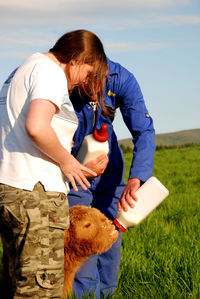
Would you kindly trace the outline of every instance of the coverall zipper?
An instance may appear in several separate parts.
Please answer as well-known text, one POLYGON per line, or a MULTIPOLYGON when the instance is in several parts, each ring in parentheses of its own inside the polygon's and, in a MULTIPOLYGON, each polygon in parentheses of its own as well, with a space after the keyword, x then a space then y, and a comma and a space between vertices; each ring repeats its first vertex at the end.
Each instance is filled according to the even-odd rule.
POLYGON ((97 102, 96 101, 92 101, 88 103, 92 106, 93 110, 93 128, 95 126, 96 118, 97 106, 97 102))

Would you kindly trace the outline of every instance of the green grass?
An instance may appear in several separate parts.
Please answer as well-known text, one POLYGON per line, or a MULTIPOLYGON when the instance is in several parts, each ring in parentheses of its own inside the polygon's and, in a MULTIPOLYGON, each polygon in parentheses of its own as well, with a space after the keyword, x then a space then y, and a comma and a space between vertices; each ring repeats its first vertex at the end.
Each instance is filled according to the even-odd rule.
MULTIPOLYGON (((124 233, 122 247, 122 254, 118 286, 114 298, 132 299, 133 298, 171 298, 175 299, 184 298, 200 298, 200 236, 199 236, 200 224, 200 145, 197 146, 177 149, 162 149, 156 152, 155 157, 154 175, 169 189, 170 194, 168 198, 143 221, 140 225, 135 228, 130 228, 124 233)), ((128 172, 131 160, 131 153, 125 154, 126 180, 128 176, 128 172)), ((0 254, 2 254, 2 249, 0 245, 0 254)))
MULTIPOLYGON (((164 149, 156 152, 155 159, 154 175, 169 189, 170 194, 168 198, 141 223, 138 227, 128 229, 123 238, 123 252, 121 261, 120 274, 116 298, 200 298, 200 240, 199 235, 200 213, 200 146, 190 147, 192 148, 170 149, 164 149)), ((129 152, 125 155, 126 167, 128 170, 131 157, 129 152)))

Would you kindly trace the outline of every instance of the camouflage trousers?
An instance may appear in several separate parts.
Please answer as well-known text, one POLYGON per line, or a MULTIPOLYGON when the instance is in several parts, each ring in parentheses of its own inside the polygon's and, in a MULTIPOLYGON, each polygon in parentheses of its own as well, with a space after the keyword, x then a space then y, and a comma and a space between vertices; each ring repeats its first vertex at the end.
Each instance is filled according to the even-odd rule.
POLYGON ((67 229, 69 225, 69 210, 67 198, 65 194, 56 192, 44 191, 42 184, 37 183, 32 191, 18 189, 4 184, 0 184, 0 233, 2 240, 4 253, 3 260, 3 277, 9 281, 4 283, 13 293, 4 298, 13 298, 17 299, 22 298, 31 298, 35 299, 42 298, 61 298, 64 279, 64 229, 67 229))

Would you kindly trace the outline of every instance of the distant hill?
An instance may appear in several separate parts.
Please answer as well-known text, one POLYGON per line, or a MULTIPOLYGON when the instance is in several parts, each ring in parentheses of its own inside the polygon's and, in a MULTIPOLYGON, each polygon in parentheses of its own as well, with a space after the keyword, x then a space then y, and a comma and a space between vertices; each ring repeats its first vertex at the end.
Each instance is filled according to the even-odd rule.
MULTIPOLYGON (((159 145, 166 146, 181 145, 188 144, 192 144, 190 143, 196 144, 200 144, 200 129, 191 129, 193 130, 188 130, 180 131, 169 133, 160 134, 156 134, 156 146, 161 146, 159 145)), ((119 144, 121 145, 122 143, 126 148, 127 146, 131 147, 133 147, 131 138, 126 138, 128 139, 123 139, 119 140, 119 144)))

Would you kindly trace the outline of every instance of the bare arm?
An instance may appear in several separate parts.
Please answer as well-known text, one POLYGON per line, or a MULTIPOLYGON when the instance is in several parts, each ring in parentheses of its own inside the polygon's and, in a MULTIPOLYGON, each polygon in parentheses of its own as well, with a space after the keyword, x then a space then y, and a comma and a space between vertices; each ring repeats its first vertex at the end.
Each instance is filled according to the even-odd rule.
POLYGON ((131 207, 135 207, 134 206, 132 199, 135 201, 137 201, 137 198, 135 194, 136 190, 140 187, 140 180, 137 178, 133 178, 129 179, 126 187, 118 203, 118 210, 125 209, 123 210, 127 211, 127 204, 131 206, 131 207))
POLYGON ((57 108, 55 104, 47 100, 40 99, 36 99, 31 101, 25 124, 27 133, 34 144, 45 154, 58 164, 60 168, 67 177, 71 183, 75 191, 78 191, 75 180, 79 183, 84 190, 88 188, 85 186, 90 186, 90 184, 86 178, 82 171, 88 173, 93 176, 97 174, 82 165, 62 146, 55 132, 51 126, 51 121, 53 116, 56 112, 57 108))

